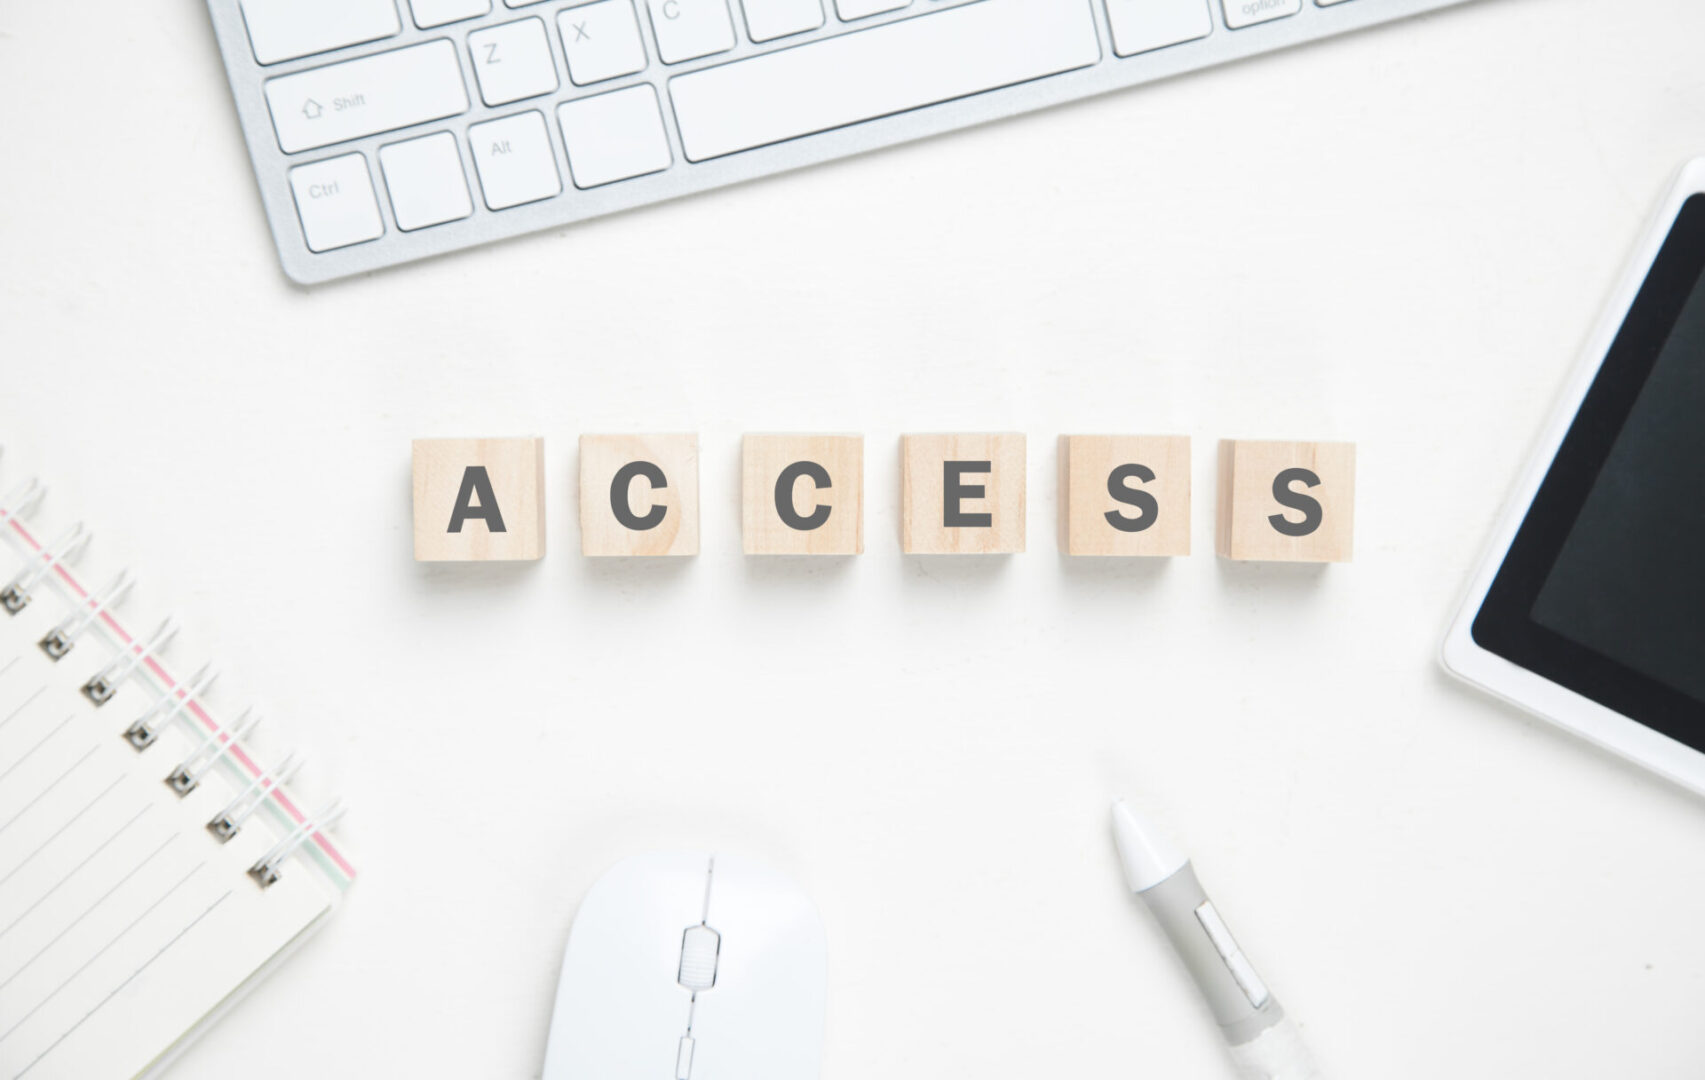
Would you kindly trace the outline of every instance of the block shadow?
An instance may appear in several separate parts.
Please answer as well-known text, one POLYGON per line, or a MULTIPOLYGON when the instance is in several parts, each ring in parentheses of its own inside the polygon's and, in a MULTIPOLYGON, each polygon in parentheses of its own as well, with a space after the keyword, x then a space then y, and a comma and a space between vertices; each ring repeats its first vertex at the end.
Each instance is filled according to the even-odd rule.
POLYGON ((837 583, 848 577, 859 555, 743 555, 742 573, 747 585, 761 589, 775 590, 829 585, 837 583))
POLYGON ((1008 553, 975 555, 961 554, 903 554, 900 559, 901 572, 908 581, 921 581, 950 587, 983 585, 1008 572, 1016 556, 1008 553))
POLYGON ((1333 564, 1325 563, 1236 561, 1211 555, 1217 565, 1216 572, 1222 587, 1226 592, 1247 597, 1261 596, 1265 599, 1294 600, 1311 599, 1319 594, 1328 570, 1333 564))
POLYGON ((1069 555, 1062 550, 1057 553, 1056 560, 1064 592, 1072 598, 1102 596, 1113 590, 1126 594, 1148 592, 1157 588, 1171 571, 1178 557, 1135 558, 1069 555))

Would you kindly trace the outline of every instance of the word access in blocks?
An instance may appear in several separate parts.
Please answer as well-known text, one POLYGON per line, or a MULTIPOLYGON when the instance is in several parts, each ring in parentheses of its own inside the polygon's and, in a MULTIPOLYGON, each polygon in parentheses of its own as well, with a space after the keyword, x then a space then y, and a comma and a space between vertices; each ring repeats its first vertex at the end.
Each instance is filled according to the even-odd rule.
POLYGON ((1188 556, 1191 538, 1191 442, 1187 436, 1061 435, 1060 439, 1061 498, 1060 503, 1061 543, 1066 554, 1077 556, 1188 556))
POLYGON ((1348 562, 1352 556, 1355 476, 1355 445, 1341 442, 1286 442, 1222 440, 1219 447, 1218 555, 1235 560, 1325 562, 1348 562))
POLYGON ((902 441, 902 547, 906 554, 984 554, 1023 553, 1026 539, 1026 436, 1017 433, 905 435, 902 441))
POLYGON ((416 439, 412 445, 414 559, 418 561, 466 561, 539 560, 545 551, 543 438, 534 437, 475 439, 416 439))
POLYGON ((693 556, 699 552, 699 454, 696 434, 667 435, 583 435, 580 439, 579 492, 583 556, 693 556))
POLYGON ((855 555, 863 553, 863 436, 856 435, 747 434, 742 442, 742 529, 744 553, 748 555, 855 555))

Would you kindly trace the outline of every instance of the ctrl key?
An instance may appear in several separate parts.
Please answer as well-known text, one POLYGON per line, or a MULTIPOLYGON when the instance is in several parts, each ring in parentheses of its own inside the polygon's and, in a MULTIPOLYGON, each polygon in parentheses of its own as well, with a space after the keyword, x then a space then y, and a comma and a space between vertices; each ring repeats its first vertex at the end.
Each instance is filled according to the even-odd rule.
POLYGON ((359 152, 292 168, 290 179, 307 246, 312 252, 323 252, 378 238, 385 232, 365 157, 359 152))

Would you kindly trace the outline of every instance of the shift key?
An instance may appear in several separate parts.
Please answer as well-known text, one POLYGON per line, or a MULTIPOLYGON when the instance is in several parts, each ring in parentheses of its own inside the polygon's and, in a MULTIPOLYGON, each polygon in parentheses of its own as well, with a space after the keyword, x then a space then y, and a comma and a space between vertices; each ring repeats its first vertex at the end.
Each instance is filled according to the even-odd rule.
POLYGON ((465 113, 469 104, 454 45, 446 40, 439 40, 274 78, 265 84, 265 93, 281 148, 286 154, 304 151, 465 113))

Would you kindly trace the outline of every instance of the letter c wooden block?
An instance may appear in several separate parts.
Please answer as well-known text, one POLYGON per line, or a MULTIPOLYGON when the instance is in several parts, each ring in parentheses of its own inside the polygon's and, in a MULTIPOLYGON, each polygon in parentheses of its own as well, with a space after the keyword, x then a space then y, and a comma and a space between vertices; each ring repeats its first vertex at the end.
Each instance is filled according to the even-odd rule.
POLYGON ((1188 556, 1191 548, 1191 482, 1190 439, 1186 436, 1061 435, 1059 449, 1062 478, 1060 512, 1063 549, 1073 556, 1188 556))
POLYGON ((491 439, 416 439, 412 445, 412 470, 414 557, 417 561, 465 561, 538 560, 544 555, 544 471, 542 438, 495 438, 491 439))
POLYGON ((855 555, 863 552, 863 436, 854 435, 747 434, 742 446, 742 531, 744 552, 748 555, 855 555))
POLYGON ((585 556, 696 556, 699 540, 698 444, 696 435, 583 435, 580 439, 579 486, 582 551, 585 556))

